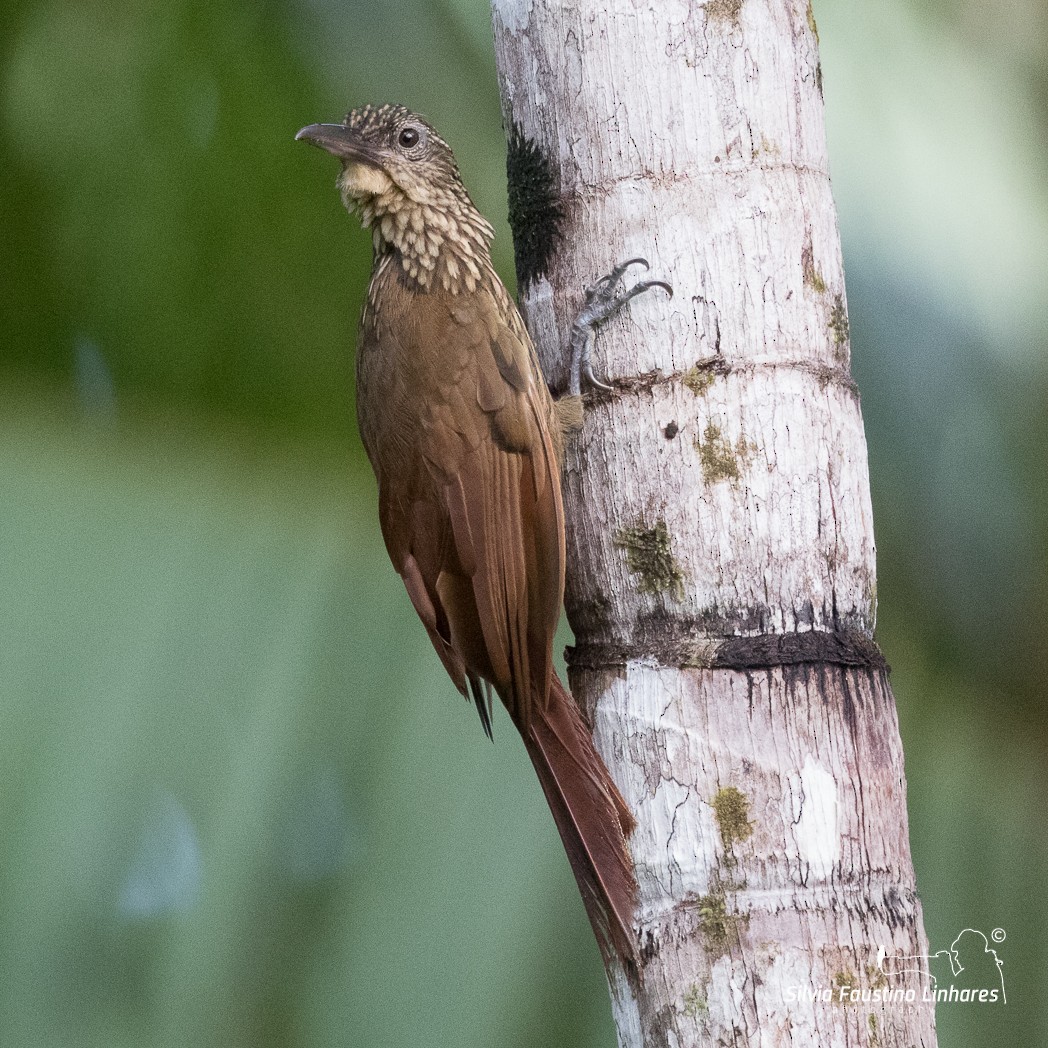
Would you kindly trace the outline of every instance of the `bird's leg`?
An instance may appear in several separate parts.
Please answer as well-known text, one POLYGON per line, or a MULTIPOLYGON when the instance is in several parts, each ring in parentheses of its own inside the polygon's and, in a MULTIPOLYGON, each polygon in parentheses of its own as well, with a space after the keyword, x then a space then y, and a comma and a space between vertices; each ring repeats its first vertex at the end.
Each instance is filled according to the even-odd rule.
POLYGON ((671 297, 673 292, 669 283, 657 280, 643 281, 626 290, 621 289, 623 276, 631 265, 640 264, 648 269, 648 262, 642 258, 635 258, 620 264, 586 290, 585 305, 574 321, 569 342, 571 356, 568 395, 574 397, 581 396, 581 381, 583 376, 589 384, 599 389, 608 390, 612 388, 595 377, 590 360, 590 349, 594 332, 597 326, 618 312, 629 300, 653 287, 662 287, 671 297))

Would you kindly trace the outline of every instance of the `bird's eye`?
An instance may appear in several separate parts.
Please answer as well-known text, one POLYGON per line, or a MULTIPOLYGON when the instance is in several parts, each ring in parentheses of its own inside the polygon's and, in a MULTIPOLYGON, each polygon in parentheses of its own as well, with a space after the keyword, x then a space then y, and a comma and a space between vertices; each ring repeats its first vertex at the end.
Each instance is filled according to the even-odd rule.
POLYGON ((419 132, 415 127, 407 126, 400 131, 398 138, 398 142, 400 146, 406 149, 410 149, 418 143, 420 136, 419 132))

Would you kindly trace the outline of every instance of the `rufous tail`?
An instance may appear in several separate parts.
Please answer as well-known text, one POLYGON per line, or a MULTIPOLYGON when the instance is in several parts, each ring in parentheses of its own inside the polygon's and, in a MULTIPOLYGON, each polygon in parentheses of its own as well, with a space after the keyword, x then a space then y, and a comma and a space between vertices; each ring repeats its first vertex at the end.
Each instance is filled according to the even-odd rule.
POLYGON ((575 701, 558 678, 554 675, 546 708, 533 705, 529 730, 523 739, 543 788, 573 870, 606 965, 615 954, 628 969, 637 970, 637 947, 633 919, 636 902, 637 886, 627 840, 634 827, 634 819, 595 748, 575 701))

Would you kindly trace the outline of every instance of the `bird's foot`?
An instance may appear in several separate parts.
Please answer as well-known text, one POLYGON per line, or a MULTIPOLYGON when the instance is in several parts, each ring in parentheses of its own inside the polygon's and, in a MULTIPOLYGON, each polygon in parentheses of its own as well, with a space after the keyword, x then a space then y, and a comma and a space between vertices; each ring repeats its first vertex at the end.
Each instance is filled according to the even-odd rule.
POLYGON ((585 304, 573 324, 570 341, 571 356, 569 382, 569 395, 578 397, 581 393, 581 381, 584 377, 588 384, 598 389, 609 390, 613 388, 597 379, 593 372, 590 357, 592 337, 596 327, 614 315, 631 299, 654 287, 662 287, 672 298, 673 290, 668 283, 658 280, 643 281, 626 290, 621 287, 624 275, 631 265, 640 264, 648 269, 648 262, 642 258, 635 258, 620 264, 586 290, 585 304))

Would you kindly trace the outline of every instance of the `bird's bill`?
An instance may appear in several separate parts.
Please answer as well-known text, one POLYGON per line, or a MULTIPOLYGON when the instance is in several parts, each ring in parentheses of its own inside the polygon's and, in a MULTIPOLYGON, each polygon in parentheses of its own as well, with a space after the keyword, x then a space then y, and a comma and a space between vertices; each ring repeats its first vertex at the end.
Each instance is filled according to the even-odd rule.
POLYGON ((305 126, 295 135, 295 141, 304 140, 326 151, 344 161, 369 164, 375 164, 376 160, 350 129, 341 124, 331 124, 320 123, 305 126))

